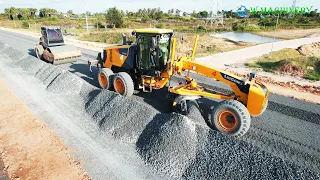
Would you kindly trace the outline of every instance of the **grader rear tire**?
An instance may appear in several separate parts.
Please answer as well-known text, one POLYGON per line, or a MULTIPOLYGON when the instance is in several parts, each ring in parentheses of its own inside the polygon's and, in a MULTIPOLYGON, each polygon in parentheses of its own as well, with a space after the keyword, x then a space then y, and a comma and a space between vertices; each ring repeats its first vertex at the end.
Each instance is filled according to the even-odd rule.
POLYGON ((232 100, 227 100, 229 101, 224 101, 220 102, 218 106, 212 112, 211 120, 211 124, 219 131, 223 133, 223 134, 230 135, 237 138, 242 136, 247 133, 250 127, 251 122, 251 118, 249 113, 245 106, 243 104, 238 101, 232 100))
POLYGON ((112 70, 108 68, 103 68, 99 70, 98 75, 98 80, 99 84, 102 89, 112 90, 114 89, 113 86, 113 80, 114 74, 112 70))
POLYGON ((120 72, 114 75, 113 85, 116 92, 124 96, 129 97, 133 95, 134 89, 134 85, 133 81, 131 77, 128 73, 124 72, 120 72))

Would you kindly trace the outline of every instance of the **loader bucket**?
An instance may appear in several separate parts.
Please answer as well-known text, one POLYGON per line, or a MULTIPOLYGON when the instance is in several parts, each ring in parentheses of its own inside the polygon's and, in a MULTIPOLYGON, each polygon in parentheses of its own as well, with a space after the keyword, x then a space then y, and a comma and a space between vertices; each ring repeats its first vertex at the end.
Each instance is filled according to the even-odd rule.
POLYGON ((69 63, 77 61, 77 57, 78 58, 82 56, 82 54, 81 50, 80 50, 75 47, 67 45, 62 46, 50 47, 50 51, 51 51, 52 58, 49 59, 53 59, 53 64, 55 65, 69 63))

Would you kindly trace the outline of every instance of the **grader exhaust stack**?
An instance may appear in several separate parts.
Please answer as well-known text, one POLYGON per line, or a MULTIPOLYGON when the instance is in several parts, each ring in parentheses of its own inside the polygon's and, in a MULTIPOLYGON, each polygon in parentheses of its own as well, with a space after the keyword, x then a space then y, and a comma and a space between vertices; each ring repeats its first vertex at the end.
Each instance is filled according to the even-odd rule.
POLYGON ((60 27, 41 27, 41 36, 39 40, 39 45, 38 43, 34 49, 34 50, 38 58, 49 62, 56 65, 61 64, 73 62, 77 61, 77 57, 78 58, 82 56, 82 51, 73 46, 64 44, 64 39, 60 27))

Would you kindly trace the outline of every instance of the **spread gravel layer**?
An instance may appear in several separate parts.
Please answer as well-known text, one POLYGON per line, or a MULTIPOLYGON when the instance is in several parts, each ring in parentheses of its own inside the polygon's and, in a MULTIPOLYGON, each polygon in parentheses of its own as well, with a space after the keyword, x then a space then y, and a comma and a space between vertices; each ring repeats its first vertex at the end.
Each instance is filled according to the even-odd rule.
MULTIPOLYGON (((267 125, 260 122, 258 118, 253 120, 253 127, 246 136, 239 140, 229 137, 210 129, 203 118, 196 101, 188 101, 189 113, 185 116, 175 113, 162 113, 148 105, 107 90, 101 90, 92 86, 76 75, 59 67, 46 63, 32 56, 26 56, 22 53, 0 43, 0 47, 4 47, 1 55, 9 68, 18 68, 26 72, 27 78, 34 78, 44 85, 44 90, 51 94, 58 96, 74 96, 80 100, 70 103, 70 109, 77 110, 90 118, 100 131, 109 135, 116 141, 134 147, 131 153, 137 153, 145 164, 158 174, 162 174, 173 179, 319 179, 319 148, 310 142, 308 147, 286 137, 287 136, 265 130, 267 125)), ((297 115, 311 126, 315 122, 306 119, 319 117, 317 113, 311 114, 305 110, 301 110, 305 115, 297 115)), ((274 102, 271 106, 275 111, 267 111, 266 115, 272 117, 271 113, 277 112, 275 108, 281 102, 274 102)), ((292 110, 290 106, 281 106, 281 108, 292 110)), ((200 83, 205 83, 206 79, 202 78, 200 83)), ((219 87, 227 91, 226 87, 219 87)), ((106 147, 109 141, 105 140, 106 147)))

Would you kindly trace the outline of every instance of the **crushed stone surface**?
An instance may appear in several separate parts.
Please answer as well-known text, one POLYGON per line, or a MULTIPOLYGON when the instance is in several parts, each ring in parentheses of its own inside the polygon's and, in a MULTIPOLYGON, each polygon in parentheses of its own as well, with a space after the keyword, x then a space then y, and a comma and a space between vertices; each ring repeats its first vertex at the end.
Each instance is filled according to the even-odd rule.
MULTIPOLYGON (((192 101, 187 105, 191 108, 188 115, 184 116, 174 113, 169 114, 161 113, 155 109, 131 98, 123 97, 111 91, 101 90, 89 85, 81 78, 71 73, 41 61, 28 55, 15 63, 15 68, 19 68, 44 84, 44 89, 54 96, 67 95, 77 95, 81 100, 77 106, 83 106, 85 110, 84 116, 88 116, 101 132, 111 135, 114 141, 135 146, 131 153, 137 153, 143 162, 156 173, 171 177, 173 179, 232 179, 236 177, 243 179, 319 179, 319 166, 311 167, 313 163, 319 163, 319 147, 310 145, 314 141, 308 140, 309 135, 318 135, 316 125, 312 134, 308 134, 296 137, 286 132, 267 132, 260 129, 270 129, 278 127, 274 120, 261 122, 253 118, 253 128, 249 132, 248 139, 236 140, 212 130, 206 125, 200 117, 201 113, 197 111, 198 105, 192 101), (307 145, 299 142, 306 142, 310 148, 305 151, 300 147, 307 145), (303 155, 304 152, 309 154, 297 159, 291 157, 303 155), (286 140, 287 144, 282 144, 281 138, 286 140), (314 160, 309 161, 313 152, 314 160), (308 161, 303 165, 302 160, 308 161), (280 136, 280 140, 274 138, 280 136), (294 149, 299 153, 293 153, 294 149)), ((296 118, 295 124, 311 130, 314 122, 299 124, 300 120, 296 118)), ((310 118, 320 118, 318 113, 311 114, 307 110, 302 111, 307 114, 302 120, 310 118)), ((265 116, 271 119, 277 107, 269 107, 265 116)), ((286 123, 286 119, 280 119, 283 127, 288 129, 292 128, 290 123, 286 123)), ((208 79, 202 78, 198 82, 215 87, 208 79)), ((7 52, 2 54, 9 58, 14 52, 12 48, 7 52)), ((288 104, 288 115, 295 110, 288 104)), ((227 91, 224 86, 220 89, 227 91)), ((281 101, 280 97, 277 101, 281 101)))
POLYGON ((149 123, 158 112, 154 109, 150 107, 135 101, 130 98, 124 97, 116 93, 105 90, 101 90, 99 94, 95 97, 91 99, 87 99, 87 101, 85 104, 86 110, 93 118, 93 119, 103 131, 110 133, 113 137, 127 143, 135 143, 147 124, 149 123))

